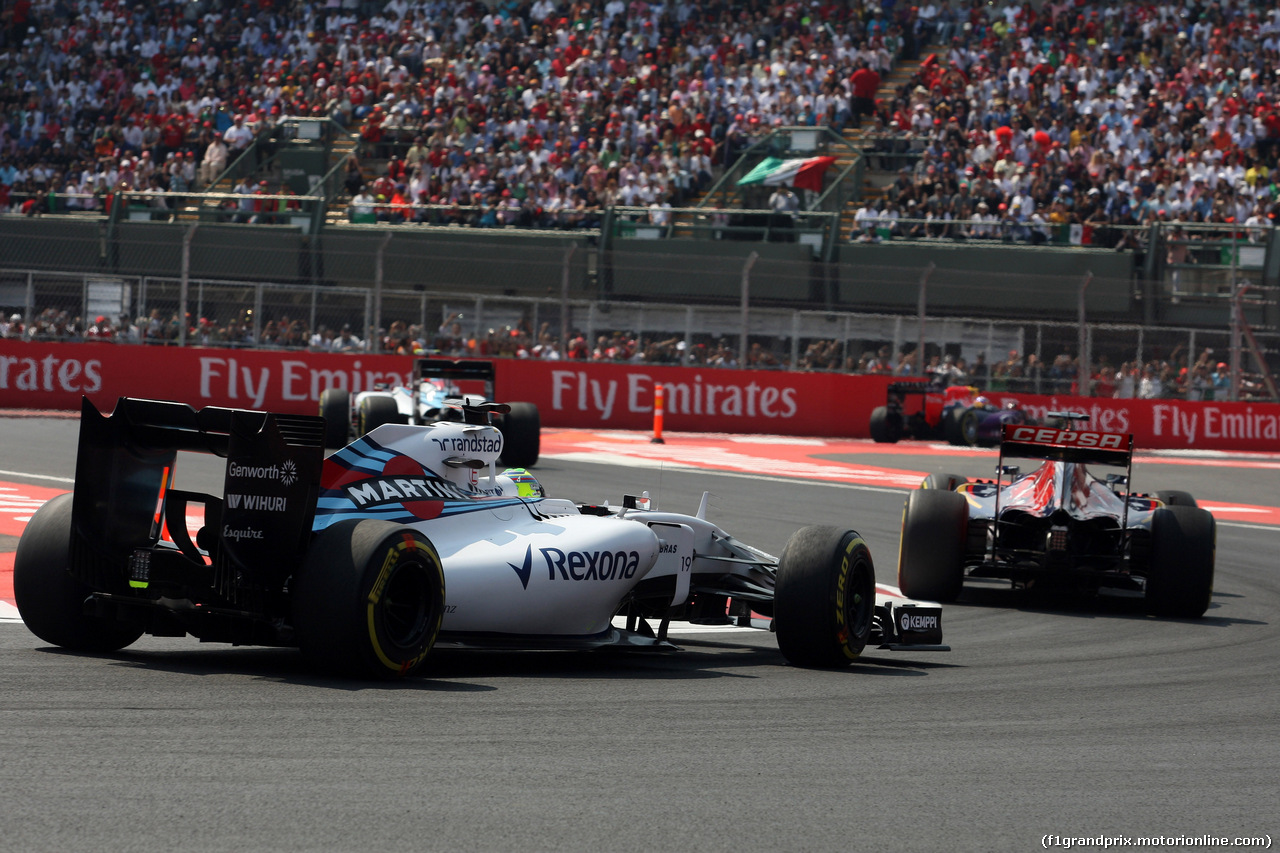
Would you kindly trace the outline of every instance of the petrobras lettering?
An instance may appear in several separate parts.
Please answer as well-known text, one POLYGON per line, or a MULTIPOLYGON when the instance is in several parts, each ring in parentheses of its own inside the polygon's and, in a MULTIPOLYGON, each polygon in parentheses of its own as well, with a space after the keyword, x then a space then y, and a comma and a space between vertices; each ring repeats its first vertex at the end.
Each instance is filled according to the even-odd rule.
POLYGON ((460 499, 470 497, 455 485, 442 479, 410 476, 385 476, 368 478, 346 486, 344 492, 357 508, 366 508, 408 501, 439 499, 460 499))
POLYGON ((263 531, 247 527, 241 528, 233 528, 228 525, 224 525, 222 535, 224 539, 234 540, 238 542, 245 539, 261 540, 265 538, 263 531))
POLYGON ((635 551, 566 551, 556 548, 540 548, 546 563, 550 580, 597 581, 607 581, 633 578, 639 566, 639 554, 635 551))
POLYGON ((8 356, 0 356, 0 390, 58 392, 93 394, 102 388, 102 361, 95 359, 60 358, 52 354, 40 358, 8 356))
POLYGON ((677 553, 679 549, 678 545, 674 543, 670 543, 662 539, 659 544, 659 553, 677 553))
POLYGON ((910 609, 903 609, 900 614, 899 623, 902 631, 918 631, 937 630, 939 626, 938 615, 913 613, 910 609))
POLYGON ((280 496, 269 496, 249 494, 241 494, 227 493, 224 498, 225 506, 231 510, 267 511, 272 512, 285 512, 287 508, 287 498, 280 496))
MULTIPOLYGON (((701 372, 694 372, 687 381, 662 381, 665 394, 664 411, 665 415, 692 415, 743 418, 791 419, 799 413, 798 389, 785 383, 785 374, 775 374, 780 384, 765 384, 752 380, 736 382, 704 377, 701 372)), ((591 378, 585 371, 560 369, 552 371, 552 410, 589 411, 598 414, 601 421, 608 421, 614 415, 618 401, 620 380, 591 378)), ((640 414, 652 412, 655 380, 647 373, 628 373, 626 377, 625 405, 627 413, 640 414)))
POLYGON ((500 454, 503 447, 502 434, 494 430, 459 436, 449 436, 442 438, 430 437, 441 451, 458 453, 479 454, 500 454))

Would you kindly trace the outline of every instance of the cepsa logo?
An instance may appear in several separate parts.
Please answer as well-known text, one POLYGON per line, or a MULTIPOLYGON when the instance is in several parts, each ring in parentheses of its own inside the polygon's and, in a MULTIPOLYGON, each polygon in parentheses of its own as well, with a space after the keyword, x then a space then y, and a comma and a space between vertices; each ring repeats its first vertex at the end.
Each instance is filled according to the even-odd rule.
POLYGON ((1016 441, 1041 444, 1068 445, 1087 448, 1110 449, 1121 449, 1127 446, 1128 436, 1120 434, 1065 430, 1022 426, 1011 429, 1006 429, 1005 436, 1009 439, 1016 441))

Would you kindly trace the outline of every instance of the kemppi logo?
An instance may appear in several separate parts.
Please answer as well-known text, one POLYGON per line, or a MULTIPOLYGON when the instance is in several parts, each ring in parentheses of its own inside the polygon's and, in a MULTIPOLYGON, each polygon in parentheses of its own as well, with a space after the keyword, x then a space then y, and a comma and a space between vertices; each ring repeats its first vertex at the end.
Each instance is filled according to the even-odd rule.
POLYGON ((923 615, 904 610, 901 614, 899 621, 902 631, 920 631, 935 630, 939 627, 937 615, 923 615))

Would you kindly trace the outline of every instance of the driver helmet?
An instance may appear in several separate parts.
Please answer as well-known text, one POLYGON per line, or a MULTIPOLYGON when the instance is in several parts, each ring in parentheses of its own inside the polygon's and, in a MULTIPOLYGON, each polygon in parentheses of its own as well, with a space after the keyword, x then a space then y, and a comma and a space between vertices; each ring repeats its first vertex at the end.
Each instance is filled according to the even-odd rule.
POLYGON ((974 398, 974 406, 978 408, 987 408, 990 404, 989 399, 981 395, 974 398))
POLYGON ((527 469, 517 468, 504 470, 501 476, 509 478, 514 486, 516 495, 522 497, 545 497, 545 491, 539 482, 527 469))

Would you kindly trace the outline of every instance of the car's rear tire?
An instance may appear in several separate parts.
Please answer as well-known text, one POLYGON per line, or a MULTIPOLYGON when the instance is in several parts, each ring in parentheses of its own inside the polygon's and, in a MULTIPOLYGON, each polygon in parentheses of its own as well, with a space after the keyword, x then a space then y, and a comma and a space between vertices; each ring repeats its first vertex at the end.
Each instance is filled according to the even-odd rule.
POLYGON ((359 678, 389 678, 411 674, 425 661, 439 633, 445 606, 445 581, 440 559, 431 541, 413 529, 378 520, 342 521, 322 530, 313 540, 302 569, 293 582, 293 616, 298 644, 305 657, 321 669, 359 678))
POLYGON ((391 396, 368 396, 361 399, 358 409, 358 431, 360 436, 366 435, 378 427, 387 424, 405 422, 393 397, 391 396))
POLYGON ((980 427, 985 413, 979 408, 970 408, 963 411, 959 419, 958 428, 961 439, 958 443, 977 447, 980 443, 980 427))
POLYGON ((898 587, 910 598, 947 602, 954 601, 960 594, 963 583, 963 561, 967 535, 968 505, 963 495, 950 491, 923 488, 909 493, 904 509, 899 554, 898 587))
POLYGON ((1179 506, 1198 507, 1198 504, 1193 496, 1189 492, 1176 490, 1159 490, 1154 493, 1155 497, 1167 506, 1179 506))
POLYGON ((510 411, 503 416, 500 427, 503 437, 502 461, 505 466, 517 468, 531 468, 537 463, 540 452, 540 414, 535 404, 526 402, 510 403, 510 411))
POLYGON ((341 448, 347 443, 350 431, 350 395, 346 389, 330 388, 322 392, 319 403, 321 417, 325 420, 324 443, 326 448, 341 448))
POLYGON ((879 406, 872 410, 869 425, 869 432, 874 442, 881 443, 896 443, 902 435, 902 429, 901 416, 895 412, 891 412, 887 406, 879 406))
POLYGON ((954 491, 957 487, 968 483, 969 479, 960 475, 949 473, 936 473, 927 475, 919 488, 926 489, 933 489, 943 491, 954 491))
POLYGON ((38 509, 27 524, 14 557, 14 596, 20 614, 27 627, 40 639, 57 646, 80 651, 104 652, 118 650, 135 642, 143 632, 141 627, 132 623, 84 614, 84 601, 94 590, 68 572, 72 521, 73 494, 67 493, 53 498, 38 509))
POLYGON ((774 604, 774 624, 780 650, 788 661, 798 666, 837 667, 848 665, 860 655, 869 638, 873 622, 875 602, 874 566, 869 550, 859 534, 851 530, 816 526, 799 529, 789 540, 779 561, 774 604))
POLYGON ((960 427, 960 420, 965 410, 962 406, 950 406, 942 412, 941 425, 944 439, 951 445, 961 445, 965 444, 960 427))
POLYGON ((1152 615, 1181 618, 1198 618, 1206 612, 1211 602, 1216 548, 1216 524, 1212 515, 1204 509, 1176 504, 1155 510, 1151 524, 1151 552, 1146 585, 1146 611, 1152 615))

